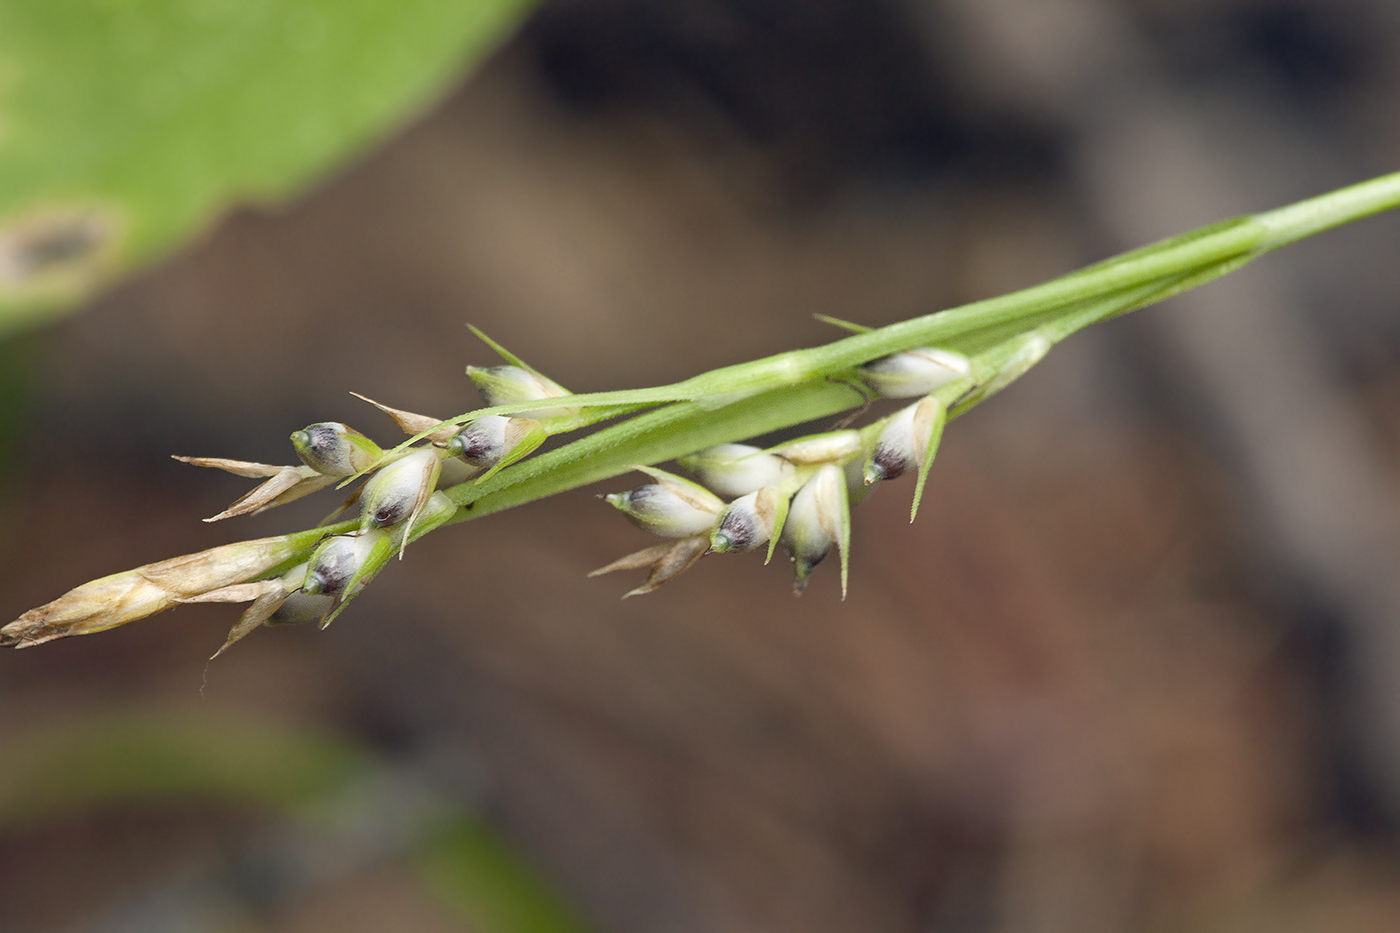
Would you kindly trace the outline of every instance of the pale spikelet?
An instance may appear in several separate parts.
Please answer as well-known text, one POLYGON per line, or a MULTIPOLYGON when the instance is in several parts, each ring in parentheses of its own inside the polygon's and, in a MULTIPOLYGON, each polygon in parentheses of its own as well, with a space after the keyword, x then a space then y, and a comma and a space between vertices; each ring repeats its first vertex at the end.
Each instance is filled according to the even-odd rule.
POLYGON ((487 415, 476 419, 462 428, 446 442, 445 452, 450 456, 460 458, 470 465, 485 468, 493 466, 500 461, 513 445, 506 435, 513 419, 507 416, 487 415))
POLYGON ((891 416, 879 435, 872 455, 864 470, 864 483, 869 483, 896 478, 909 469, 917 469, 923 464, 940 403, 935 398, 925 398, 891 416))
POLYGON ((423 434, 433 443, 443 443, 450 439, 458 429, 455 425, 443 425, 441 419, 415 413, 387 406, 359 393, 351 392, 350 394, 374 406, 391 417, 404 433, 413 436, 423 434))
POLYGON ((380 470, 366 484, 362 497, 361 529, 366 531, 407 522, 410 530, 415 519, 435 489, 441 467, 441 457, 437 449, 423 448, 411 452, 380 470))
POLYGON ((368 470, 382 458, 383 450, 368 437, 340 422, 321 422, 291 433, 290 439, 298 456, 304 464, 321 474, 338 477, 348 476, 368 470))
POLYGON ((717 553, 754 550, 769 543, 780 519, 780 512, 787 504, 786 498, 777 486, 766 486, 760 490, 738 498, 726 506, 715 525, 710 541, 712 550, 717 553))
POLYGON ((102 631, 146 617, 219 588, 248 581, 304 551, 313 539, 305 533, 241 542, 163 561, 92 581, 74 589, 58 599, 30 611, 0 630, 0 646, 27 647, 62 637, 102 631))
POLYGON ((394 548, 402 559, 404 549, 408 543, 446 523, 458 513, 458 507, 447 494, 440 490, 433 493, 426 501, 413 519, 387 529, 390 533, 394 548))
POLYGON ((500 468, 516 461, 534 451, 548 436, 544 427, 531 417, 485 415, 466 425, 445 444, 445 451, 448 456, 456 458, 471 466, 489 470, 480 478, 485 479, 500 468))
POLYGON ((833 546, 839 547, 842 555, 842 593, 845 598, 847 577, 847 543, 849 539, 849 505, 846 475, 839 466, 828 464, 823 467, 794 495, 783 531, 783 540, 793 557, 796 576, 794 592, 801 593, 813 568, 827 555, 833 546))
POLYGON ((372 580, 393 555, 395 548, 392 536, 381 529, 327 537, 310 557, 301 590, 306 593, 333 597, 333 601, 320 623, 322 628, 328 626, 350 600, 372 580))
POLYGON ((872 361, 861 367, 861 374, 873 390, 883 397, 900 398, 927 395, 944 385, 969 376, 971 372, 971 364, 967 357, 955 352, 929 347, 924 347, 889 355, 872 361))
POLYGON ((688 537, 704 533, 706 538, 724 503, 707 489, 681 477, 648 467, 636 466, 637 470, 652 477, 657 481, 625 492, 609 494, 602 497, 640 528, 665 537, 688 537))
POLYGON ((392 553, 391 537, 383 530, 328 536, 310 557, 301 589, 308 593, 340 597, 378 570, 387 558, 380 557, 381 553, 392 553))
POLYGON ((629 555, 591 572, 588 576, 593 577, 621 570, 649 568, 648 577, 644 584, 624 594, 623 598, 649 593, 675 578, 695 564, 709 549, 709 537, 702 534, 647 548, 629 555))
POLYGON ((255 514, 302 497, 334 484, 338 477, 321 473, 306 465, 278 466, 217 458, 204 458, 173 455, 173 459, 198 466, 219 469, 250 478, 269 477, 266 481, 237 500, 217 515, 204 519, 205 522, 215 522, 228 518, 248 514, 255 514))
POLYGON ((863 444, 859 432, 854 430, 840 430, 798 439, 776 448, 773 453, 797 465, 811 465, 838 462, 855 456, 863 451, 863 444))
MULTIPOLYGON (((515 365, 504 365, 493 367, 468 366, 466 372, 481 393, 488 406, 496 406, 558 398, 571 394, 560 385, 538 373, 515 365)), ((517 416, 541 421, 577 417, 578 409, 565 407, 549 407, 518 412, 517 416)))
POLYGON ((722 496, 741 497, 767 486, 775 485, 794 474, 793 462, 749 444, 727 443, 704 449, 695 454, 677 459, 679 463, 703 485, 722 496))

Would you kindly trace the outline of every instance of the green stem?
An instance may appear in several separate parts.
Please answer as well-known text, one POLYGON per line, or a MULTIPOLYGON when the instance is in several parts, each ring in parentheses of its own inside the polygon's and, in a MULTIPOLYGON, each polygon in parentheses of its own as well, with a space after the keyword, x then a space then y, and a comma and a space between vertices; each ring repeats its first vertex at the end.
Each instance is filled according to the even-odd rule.
MULTIPOLYGON (((832 382, 872 359, 920 346, 936 345, 968 353, 977 383, 991 383, 1034 333, 1052 344, 1082 328, 1156 302, 1219 277, 1282 245, 1400 205, 1400 172, 1262 214, 1220 222, 1101 262, 1044 284, 861 333, 815 348, 793 351, 717 369, 674 384, 641 390, 569 396, 570 406, 666 406, 630 418, 573 443, 505 469, 483 484, 464 484, 448 492, 463 508, 454 521, 466 520, 617 475, 634 465, 658 463, 713 444, 734 441, 828 416, 861 403, 850 390, 832 382)), ((459 422, 484 413, 509 413, 538 403, 524 403, 460 415, 459 422)), ((952 414, 961 414, 986 397, 975 392, 959 402, 952 414)))
POLYGON ((467 482, 446 491, 462 508, 452 522, 475 518, 624 473, 638 465, 648 465, 731 440, 759 435, 830 415, 863 404, 864 397, 848 384, 816 379, 800 385, 773 390, 715 410, 707 410, 693 402, 675 403, 606 428, 571 444, 527 460, 481 484, 467 482))
POLYGON ((1268 235, 1259 247, 1261 251, 1271 250, 1326 230, 1400 206, 1400 173, 1392 173, 1255 216, 1255 220, 1266 228, 1268 235))

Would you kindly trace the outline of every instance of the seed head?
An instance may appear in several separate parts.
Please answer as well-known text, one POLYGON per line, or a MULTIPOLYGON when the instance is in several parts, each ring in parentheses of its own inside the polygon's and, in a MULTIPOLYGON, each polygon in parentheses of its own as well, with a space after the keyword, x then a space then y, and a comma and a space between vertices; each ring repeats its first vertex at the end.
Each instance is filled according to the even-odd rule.
POLYGON ((291 441, 301 461, 319 474, 330 476, 348 476, 371 468, 383 455, 383 451, 374 441, 342 423, 336 422, 324 422, 310 425, 292 434, 291 441))
POLYGON ((625 492, 610 494, 602 497, 640 528, 665 537, 681 538, 699 535, 710 530, 724 503, 707 489, 681 477, 648 467, 637 468, 657 481, 625 492))
POLYGON ((767 486, 774 485, 796 472, 793 463, 777 455, 747 444, 729 443, 710 447, 678 460, 682 466, 697 477, 700 483, 717 493, 726 496, 744 496, 767 486))
POLYGON ((898 398, 927 395, 942 386, 969 375, 971 371, 970 361, 962 354, 936 348, 924 347, 889 355, 872 361, 861 367, 862 375, 873 390, 883 397, 898 398))
POLYGON ((865 484, 896 478, 911 468, 916 469, 923 465, 940 402, 932 398, 925 398, 891 416, 879 436, 871 457, 864 470, 865 484))
POLYGON ((361 530, 368 530, 390 526, 413 519, 434 490, 440 473, 441 457, 434 448, 420 448, 383 467, 366 483, 362 497, 361 530))
POLYGON ((543 430, 538 421, 530 418, 487 415, 476 419, 460 430, 446 445, 446 453, 475 467, 486 468, 495 466, 512 453, 523 443, 533 443, 531 449, 544 439, 543 430))
MULTIPOLYGON (((562 397, 570 394, 565 388, 537 373, 512 364, 493 367, 468 366, 466 372, 481 393, 488 406, 506 405, 562 397)), ((541 420, 575 415, 576 411, 563 407, 552 407, 516 413, 520 417, 541 420)))
POLYGON ((301 590, 306 593, 341 598, 351 595, 366 583, 381 568, 393 551, 392 543, 387 532, 381 529, 327 537, 311 555, 301 590))
MULTIPOLYGON (((801 593, 812 570, 829 552, 834 544, 844 548, 848 535, 848 504, 845 472, 837 465, 829 464, 822 467, 794 496, 783 530, 783 540, 793 557, 797 579, 794 587, 795 593, 801 593)), ((842 590, 845 596, 846 561, 843 552, 842 590)))
POLYGON ((203 593, 250 580, 298 554, 310 545, 303 535, 286 535, 232 544, 151 564, 86 583, 53 601, 28 612, 0 629, 0 644, 25 647, 62 637, 106 630, 168 609, 203 593))
POLYGON ((469 464, 479 467, 489 467, 499 461, 506 451, 506 431, 511 419, 505 416, 487 415, 477 419, 466 426, 448 442, 445 449, 449 456, 460 458, 469 464))
POLYGON ((766 486, 759 490, 736 499, 727 506, 720 515, 710 539, 710 549, 717 553, 752 550, 768 544, 776 526, 778 511, 784 497, 776 486, 766 486))
POLYGON ((840 430, 798 439, 779 448, 774 453, 795 464, 815 464, 832 463, 846 459, 862 451, 863 447, 859 431, 853 430, 840 430))

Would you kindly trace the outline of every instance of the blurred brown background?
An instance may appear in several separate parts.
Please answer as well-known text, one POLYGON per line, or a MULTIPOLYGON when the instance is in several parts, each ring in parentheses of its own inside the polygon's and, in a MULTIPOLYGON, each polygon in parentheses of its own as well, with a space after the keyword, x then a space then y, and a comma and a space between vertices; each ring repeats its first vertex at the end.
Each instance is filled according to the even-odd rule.
MULTIPOLYGON (((487 821, 596 929, 623 931, 1384 931, 1400 929, 1395 816, 1400 813, 1400 524, 1393 518, 1400 470, 1400 218, 1378 218, 1269 257, 1224 282, 1074 338, 1011 389, 949 428, 917 526, 905 524, 912 481, 889 484, 856 512, 850 599, 824 565, 803 599, 792 599, 785 562, 712 557, 656 595, 618 602, 633 581, 584 573, 650 541, 583 491, 449 530, 418 543, 330 628, 262 631, 205 669, 237 610, 199 605, 108 633, 0 656, 0 750, 26 730, 131 708, 216 722, 226 712, 339 734, 487 821)), ((393 443, 394 426, 345 392, 444 417, 477 405, 462 366, 491 360, 462 325, 471 321, 576 392, 648 385, 836 336, 813 312, 876 325, 1031 284, 1151 239, 1393 170, 1400 150, 1400 9, 1385 0, 808 0, 556 0, 476 77, 402 135, 290 206, 236 212, 201 242, 59 325, 5 348, 7 390, 22 414, 8 429, 0 491, 0 614, 7 620, 87 579, 171 555, 312 523, 326 502, 211 527, 198 522, 243 492, 243 482, 171 462, 171 452, 288 462, 290 430, 334 418, 393 443)), ((0 834, 0 931, 199 929, 161 893, 263 857, 277 819, 248 808, 183 804, 90 810, 0 834)), ((390 844, 250 906, 251 928, 274 930, 459 930, 390 844)))

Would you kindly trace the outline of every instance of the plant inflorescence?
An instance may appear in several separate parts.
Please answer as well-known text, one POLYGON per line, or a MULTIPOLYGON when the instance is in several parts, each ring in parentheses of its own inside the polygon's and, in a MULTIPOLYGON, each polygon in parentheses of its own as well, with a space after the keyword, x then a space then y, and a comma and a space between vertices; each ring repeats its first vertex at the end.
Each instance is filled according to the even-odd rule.
POLYGON ((646 580, 626 595, 651 592, 709 554, 759 550, 770 560, 780 545, 792 556, 798 593, 815 565, 835 549, 840 556, 842 592, 847 584, 851 509, 875 484, 913 473, 913 521, 946 423, 1019 378, 1065 337, 1081 329, 1208 282, 1280 246, 1400 204, 1400 174, 1392 174, 1270 212, 1225 221, 1128 253, 1029 289, 875 329, 826 318, 851 334, 832 343, 710 371, 679 383, 647 389, 574 395, 477 331, 505 361, 501 366, 466 368, 488 406, 444 420, 374 403, 412 436, 388 450, 339 421, 314 424, 291 434, 298 465, 272 465, 216 458, 176 458, 263 481, 211 521, 255 513, 335 485, 354 488, 345 503, 315 529, 214 548, 91 581, 0 628, 0 645, 27 647, 70 635, 101 631, 189 602, 248 602, 219 653, 260 626, 318 619, 323 627, 411 542, 431 531, 632 471, 641 471, 650 482, 602 497, 637 525, 667 540, 594 571, 647 570, 646 580), (765 448, 741 442, 852 410, 854 421, 875 398, 911 399, 903 408, 858 427, 843 426, 765 448), (605 423, 613 422, 542 452, 545 441, 605 423), (655 466, 674 459, 685 476, 655 466))

